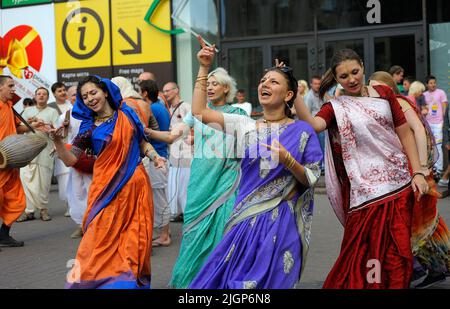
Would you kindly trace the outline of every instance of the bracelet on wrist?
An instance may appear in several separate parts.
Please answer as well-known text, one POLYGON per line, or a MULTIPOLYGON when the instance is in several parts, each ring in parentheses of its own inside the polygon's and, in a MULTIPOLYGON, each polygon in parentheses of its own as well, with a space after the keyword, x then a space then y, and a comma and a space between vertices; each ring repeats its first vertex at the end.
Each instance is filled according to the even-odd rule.
POLYGON ((420 175, 424 177, 425 178, 426 178, 425 174, 421 172, 414 172, 411 179, 414 179, 416 177, 414 176, 420 175))
POLYGON ((296 161, 294 157, 289 153, 288 154, 286 158, 286 162, 285 165, 286 169, 291 170, 295 165, 296 161))

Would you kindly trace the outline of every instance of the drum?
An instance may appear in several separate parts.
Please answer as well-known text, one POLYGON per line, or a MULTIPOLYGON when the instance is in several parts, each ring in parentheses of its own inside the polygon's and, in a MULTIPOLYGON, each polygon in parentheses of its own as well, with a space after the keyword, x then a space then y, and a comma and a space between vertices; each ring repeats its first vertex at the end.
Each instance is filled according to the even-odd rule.
POLYGON ((29 164, 47 145, 47 138, 36 134, 29 134, 25 135, 21 134, 9 135, 0 142, 0 169, 20 168, 29 164))

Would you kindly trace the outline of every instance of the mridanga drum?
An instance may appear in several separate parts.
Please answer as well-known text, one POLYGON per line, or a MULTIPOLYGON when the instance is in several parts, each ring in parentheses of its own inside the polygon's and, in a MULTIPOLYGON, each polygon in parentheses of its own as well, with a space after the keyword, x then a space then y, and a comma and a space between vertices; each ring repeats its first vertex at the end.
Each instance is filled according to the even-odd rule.
POLYGON ((29 164, 47 145, 47 137, 36 134, 29 134, 25 135, 19 134, 15 134, 7 137, 0 141, 0 169, 20 168, 29 164))

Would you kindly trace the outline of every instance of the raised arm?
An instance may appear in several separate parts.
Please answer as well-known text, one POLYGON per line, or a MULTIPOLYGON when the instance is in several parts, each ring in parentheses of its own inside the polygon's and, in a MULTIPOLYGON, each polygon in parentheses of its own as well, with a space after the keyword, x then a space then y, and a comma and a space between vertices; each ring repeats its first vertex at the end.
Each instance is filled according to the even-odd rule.
POLYGON ((299 119, 305 121, 310 124, 317 133, 319 133, 325 130, 327 125, 325 121, 325 120, 320 117, 313 117, 306 106, 304 102, 304 100, 301 96, 297 96, 294 103, 296 113, 299 119))
POLYGON ((200 36, 196 37, 203 48, 198 52, 197 57, 199 64, 199 69, 193 92, 192 107, 192 115, 205 124, 215 124, 213 128, 224 130, 224 122, 223 113, 213 110, 207 108, 207 86, 208 74, 214 58, 215 52, 215 45, 210 47, 206 45, 202 38, 200 36))

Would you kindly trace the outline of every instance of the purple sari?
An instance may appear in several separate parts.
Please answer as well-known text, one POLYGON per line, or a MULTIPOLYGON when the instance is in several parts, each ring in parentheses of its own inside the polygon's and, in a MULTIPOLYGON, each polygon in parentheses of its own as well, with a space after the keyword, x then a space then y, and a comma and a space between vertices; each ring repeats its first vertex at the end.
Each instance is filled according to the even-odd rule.
POLYGON ((299 281, 309 246, 313 206, 314 186, 320 176, 320 165, 323 157, 318 139, 313 129, 306 122, 298 121, 292 124, 248 132, 245 137, 245 156, 241 163, 242 174, 239 192, 232 215, 227 223, 223 239, 212 253, 201 270, 189 286, 193 289, 242 289, 246 288, 269 289, 280 289, 293 288, 299 281), (276 138, 305 168, 310 187, 306 188, 298 183, 292 174, 281 164, 276 164, 270 159, 270 155, 260 143, 270 144, 276 138))

